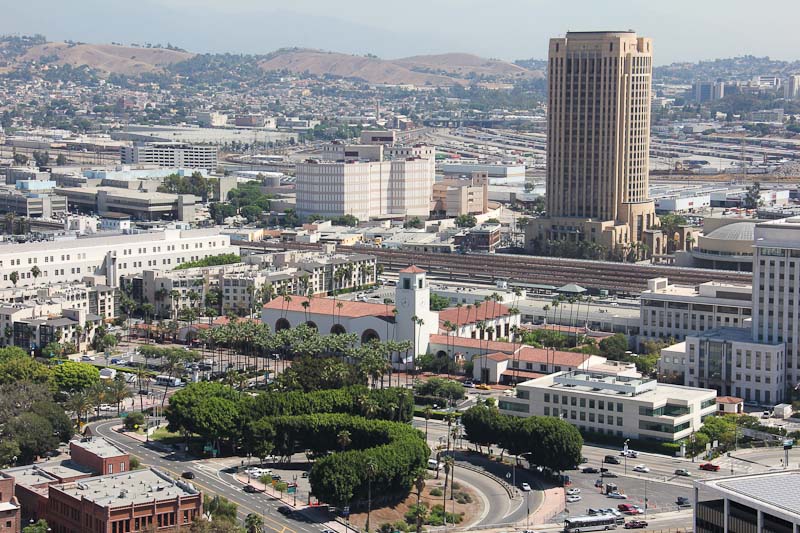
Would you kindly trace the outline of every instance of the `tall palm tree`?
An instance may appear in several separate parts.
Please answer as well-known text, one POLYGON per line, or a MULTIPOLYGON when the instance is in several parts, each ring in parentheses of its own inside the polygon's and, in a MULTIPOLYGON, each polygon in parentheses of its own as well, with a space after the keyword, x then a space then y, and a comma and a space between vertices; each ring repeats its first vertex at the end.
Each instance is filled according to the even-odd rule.
POLYGON ((433 411, 431 407, 430 406, 426 406, 424 410, 425 426, 425 437, 426 443, 428 440, 428 422, 432 415, 433 411))
POLYGON ((76 414, 78 428, 80 428, 83 414, 91 410, 93 403, 89 395, 84 390, 71 394, 66 404, 68 409, 76 414))
POLYGON ((421 505, 421 493, 425 486, 425 480, 424 473, 421 472, 417 477, 414 483, 415 487, 417 491, 417 502, 415 510, 416 528, 416 533, 422 533, 422 520, 424 511, 421 505))
POLYGON ((133 397, 133 393, 123 379, 119 378, 112 379, 107 387, 107 393, 108 399, 114 402, 117 407, 117 416, 120 416, 120 411, 121 403, 127 399, 133 397))
POLYGON ((374 459, 368 457, 365 467, 365 471, 367 475, 368 487, 368 513, 366 523, 366 529, 367 533, 370 531, 371 503, 371 488, 372 482, 377 472, 377 465, 374 459))

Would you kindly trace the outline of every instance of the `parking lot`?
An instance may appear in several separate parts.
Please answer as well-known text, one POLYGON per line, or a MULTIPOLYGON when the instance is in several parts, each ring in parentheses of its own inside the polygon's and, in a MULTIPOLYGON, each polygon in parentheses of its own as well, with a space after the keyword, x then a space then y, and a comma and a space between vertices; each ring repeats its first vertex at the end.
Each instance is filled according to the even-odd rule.
POLYGON ((583 473, 579 471, 570 472, 571 484, 568 488, 575 488, 580 489, 581 500, 577 502, 567 503, 567 508, 572 516, 587 514, 587 509, 591 508, 595 509, 616 508, 621 503, 630 503, 645 508, 645 496, 648 501, 647 514, 678 510, 677 497, 687 497, 691 503, 693 492, 688 486, 656 480, 646 474, 631 474, 625 475, 619 465, 602 465, 608 469, 611 475, 617 477, 602 477, 603 487, 594 486, 600 478, 600 473, 583 473), (606 484, 616 484, 619 493, 626 495, 627 499, 614 499, 603 494, 606 484))

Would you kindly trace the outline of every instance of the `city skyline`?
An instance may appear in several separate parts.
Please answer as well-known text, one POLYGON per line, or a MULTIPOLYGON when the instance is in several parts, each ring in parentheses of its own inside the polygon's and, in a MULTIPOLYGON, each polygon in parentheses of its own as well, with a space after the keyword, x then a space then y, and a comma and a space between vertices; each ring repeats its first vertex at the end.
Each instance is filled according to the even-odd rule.
POLYGON ((384 58, 450 52, 466 52, 509 60, 534 58, 544 59, 549 36, 582 30, 633 30, 652 37, 658 44, 655 65, 746 55, 792 59, 791 21, 800 15, 800 7, 789 1, 776 2, 768 13, 738 0, 726 3, 724 8, 682 1, 665 6, 648 3, 646 7, 619 2, 574 2, 575 9, 554 8, 543 2, 508 1, 503 9, 473 1, 457 3, 443 0, 429 4, 413 1, 402 10, 388 11, 354 0, 335 6, 313 0, 296 1, 289 10, 278 4, 238 0, 222 5, 206 0, 198 4, 180 0, 146 0, 135 9, 117 0, 106 2, 87 0, 76 6, 48 0, 38 0, 17 6, 0 20, 0 33, 45 34, 49 39, 91 42, 169 42, 195 52, 267 53, 282 47, 306 47, 357 54, 372 53, 384 58), (701 32, 705 36, 700 48, 694 36, 701 32), (691 13, 691 17, 673 16, 681 12, 691 13), (786 16, 772 17, 776 11, 786 16), (484 37, 475 40, 476 32, 484 37))

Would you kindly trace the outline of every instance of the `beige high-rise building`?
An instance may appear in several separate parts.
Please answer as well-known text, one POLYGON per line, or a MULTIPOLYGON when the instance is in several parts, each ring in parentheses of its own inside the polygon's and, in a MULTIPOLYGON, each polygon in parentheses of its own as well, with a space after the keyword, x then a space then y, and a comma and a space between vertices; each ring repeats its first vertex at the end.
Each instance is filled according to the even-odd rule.
POLYGON ((663 253, 664 243, 660 231, 649 229, 658 225, 653 202, 648 194, 650 109, 652 66, 652 39, 637 36, 633 31, 616 32, 569 32, 565 38, 551 38, 549 46, 548 157, 546 200, 547 218, 533 220, 527 227, 528 245, 536 251, 542 251, 548 241, 565 240, 598 244, 608 251, 628 251, 632 242, 647 243, 650 253, 663 253))

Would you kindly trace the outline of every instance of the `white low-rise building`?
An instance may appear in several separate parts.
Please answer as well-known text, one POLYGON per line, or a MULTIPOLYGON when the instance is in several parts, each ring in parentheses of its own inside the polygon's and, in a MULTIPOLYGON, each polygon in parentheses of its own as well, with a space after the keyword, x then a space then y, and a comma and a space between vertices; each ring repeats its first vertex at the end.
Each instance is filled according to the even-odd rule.
POLYGON ((499 400, 499 410, 505 414, 519 416, 554 416, 564 419, 583 431, 599 433, 620 438, 620 445, 625 438, 647 439, 673 442, 685 438, 701 427, 705 417, 714 415, 716 411, 716 390, 662 384, 652 379, 619 375, 611 373, 576 370, 548 375, 518 384, 516 388, 516 397, 499 400))
POLYGON ((86 276, 105 276, 107 285, 117 286, 121 276, 139 272, 148 268, 171 269, 185 262, 195 261, 216 255, 238 253, 238 247, 230 245, 230 236, 221 234, 217 229, 186 230, 169 229, 153 232, 92 236, 51 241, 0 245, 0 288, 80 281, 86 276))

